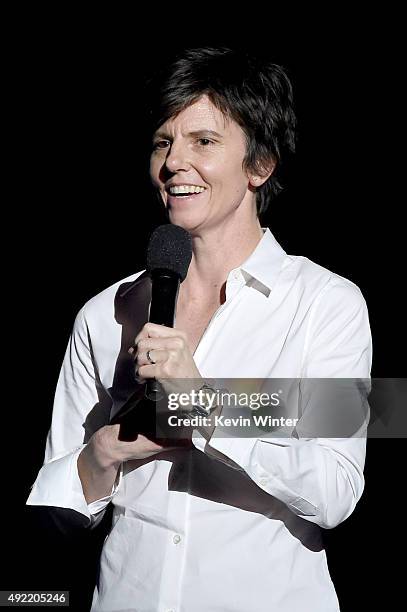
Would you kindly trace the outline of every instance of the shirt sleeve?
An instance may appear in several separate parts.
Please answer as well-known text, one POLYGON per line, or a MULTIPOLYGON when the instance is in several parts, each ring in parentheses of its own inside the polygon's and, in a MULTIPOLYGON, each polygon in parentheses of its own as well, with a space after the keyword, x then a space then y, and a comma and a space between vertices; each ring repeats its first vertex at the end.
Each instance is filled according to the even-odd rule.
MULTIPOLYGON (((318 437, 256 438, 216 437, 216 428, 208 442, 201 435, 192 439, 198 449, 236 469, 244 470, 261 489, 283 502, 297 515, 324 528, 333 528, 351 514, 363 491, 364 485, 363 471, 366 447, 366 431, 358 431, 354 437, 318 437)), ((308 325, 302 363, 302 379, 315 378, 343 378, 362 379, 366 384, 370 379, 372 352, 371 334, 366 304, 360 291, 355 285, 338 280, 330 282, 313 302, 308 325)))
POLYGON ((77 467, 78 456, 84 447, 86 417, 93 407, 99 403, 100 392, 91 352, 86 322, 83 308, 77 315, 65 355, 57 385, 54 402, 51 427, 47 435, 44 463, 32 487, 26 505, 39 505, 70 509, 85 515, 89 520, 88 526, 95 526, 101 519, 108 504, 120 487, 123 473, 123 465, 121 465, 110 495, 87 505, 77 467))

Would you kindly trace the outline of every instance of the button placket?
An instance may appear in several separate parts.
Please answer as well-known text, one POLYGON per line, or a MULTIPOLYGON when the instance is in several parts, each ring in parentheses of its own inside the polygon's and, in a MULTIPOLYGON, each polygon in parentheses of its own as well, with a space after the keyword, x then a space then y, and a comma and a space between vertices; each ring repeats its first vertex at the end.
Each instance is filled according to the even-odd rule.
POLYGON ((172 526, 173 531, 168 534, 169 536, 163 561, 163 568, 159 600, 161 605, 160 608, 164 612, 168 610, 172 610, 176 611, 180 596, 180 592, 183 576, 183 571, 185 550, 185 546, 180 545, 184 538, 182 534, 182 530, 185 526, 187 519, 188 500, 185 494, 171 495, 167 510, 167 518, 168 524, 172 526))

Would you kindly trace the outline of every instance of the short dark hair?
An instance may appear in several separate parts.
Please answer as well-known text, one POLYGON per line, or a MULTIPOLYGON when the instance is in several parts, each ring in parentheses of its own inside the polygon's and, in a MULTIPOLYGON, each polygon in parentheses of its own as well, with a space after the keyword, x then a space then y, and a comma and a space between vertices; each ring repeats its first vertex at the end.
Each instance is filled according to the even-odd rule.
POLYGON ((179 54, 160 71, 148 84, 148 112, 151 123, 150 129, 153 133, 165 122, 179 113, 204 95, 227 117, 233 119, 242 129, 246 136, 246 155, 244 159, 244 168, 261 175, 266 173, 271 161, 275 163, 274 171, 267 181, 257 189, 256 200, 258 216, 265 211, 271 198, 275 197, 282 189, 281 178, 281 168, 285 160, 295 149, 295 134, 296 118, 294 113, 292 88, 289 78, 282 67, 271 62, 254 56, 244 51, 221 48, 204 47, 195 49, 188 49, 179 54))

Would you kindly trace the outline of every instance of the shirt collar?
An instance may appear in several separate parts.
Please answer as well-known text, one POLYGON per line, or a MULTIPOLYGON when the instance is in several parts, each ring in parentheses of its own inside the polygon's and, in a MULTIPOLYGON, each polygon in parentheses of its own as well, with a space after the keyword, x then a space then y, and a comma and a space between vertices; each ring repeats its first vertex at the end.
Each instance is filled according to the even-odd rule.
MULTIPOLYGON (((257 290, 268 297, 281 268, 286 253, 282 248, 274 237, 269 228, 262 228, 263 232, 263 236, 250 256, 242 263, 240 267, 233 270, 229 273, 228 281, 236 272, 240 277, 239 271, 246 285, 257 290)), ((130 283, 125 289, 121 296, 122 297, 137 285, 150 277, 145 270, 135 281, 130 283)))
POLYGON ((253 287, 268 297, 281 268, 286 253, 279 244, 271 232, 269 228, 262 228, 263 232, 263 236, 250 256, 241 264, 240 269, 247 286, 253 287))

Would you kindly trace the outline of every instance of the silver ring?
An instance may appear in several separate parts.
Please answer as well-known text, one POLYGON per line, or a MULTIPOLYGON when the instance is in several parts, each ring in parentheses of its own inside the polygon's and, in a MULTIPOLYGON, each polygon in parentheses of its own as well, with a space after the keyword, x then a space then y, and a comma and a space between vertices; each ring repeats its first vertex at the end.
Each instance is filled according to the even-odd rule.
POLYGON ((156 364, 156 360, 155 362, 151 357, 150 353, 152 349, 151 350, 147 350, 146 356, 148 360, 151 364, 156 364))

